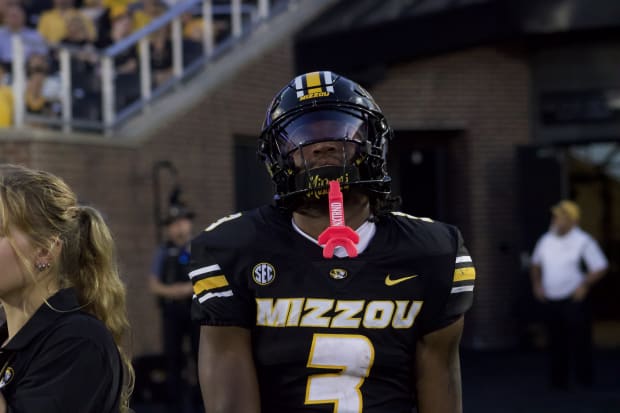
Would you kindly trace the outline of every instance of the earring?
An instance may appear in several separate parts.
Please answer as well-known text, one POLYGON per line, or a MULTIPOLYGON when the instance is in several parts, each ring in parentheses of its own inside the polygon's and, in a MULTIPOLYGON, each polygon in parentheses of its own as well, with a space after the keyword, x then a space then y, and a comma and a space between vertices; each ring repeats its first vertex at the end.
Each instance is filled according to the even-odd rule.
POLYGON ((39 272, 42 272, 51 267, 51 264, 48 262, 44 263, 38 263, 37 262, 36 267, 39 272))

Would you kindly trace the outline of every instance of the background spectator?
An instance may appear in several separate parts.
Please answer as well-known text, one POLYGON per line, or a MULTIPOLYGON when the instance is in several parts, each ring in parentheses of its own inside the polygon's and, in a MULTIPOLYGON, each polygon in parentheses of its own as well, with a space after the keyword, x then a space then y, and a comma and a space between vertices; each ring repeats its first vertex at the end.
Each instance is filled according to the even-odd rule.
POLYGON ((164 83, 172 76, 172 46, 170 38, 170 26, 168 25, 153 33, 150 40, 151 46, 151 68, 153 71, 153 78, 156 86, 162 85, 164 83))
MULTIPOLYGON (((188 367, 188 359, 197 355, 198 347, 198 327, 192 323, 190 315, 193 291, 192 284, 188 279, 189 267, 189 245, 192 235, 192 221, 194 214, 183 204, 176 200, 179 192, 174 190, 168 213, 162 224, 165 226, 166 240, 160 245, 153 262, 149 279, 149 289, 158 298, 161 310, 164 353, 167 361, 166 366, 167 399, 170 405, 170 411, 183 412, 183 406, 191 394, 191 384, 182 379, 182 371, 188 367), (184 340, 189 340, 191 347, 191 357, 184 352, 184 340)), ((193 368, 191 375, 195 382, 196 372, 193 368)))
POLYGON ((134 30, 136 31, 147 25, 154 19, 160 16, 166 10, 166 6, 159 0, 142 0, 138 5, 136 9, 133 14, 133 22, 134 30))
MULTIPOLYGON (((140 97, 140 83, 138 73, 138 62, 137 47, 129 47, 115 57, 117 99, 116 100, 117 108, 121 109, 132 103, 140 97)), ((110 9, 111 25, 111 42, 116 43, 130 35, 133 29, 133 21, 126 6, 117 6, 110 9)))
POLYGON ((190 13, 185 13, 182 20, 183 22, 183 36, 185 39, 194 41, 198 42, 202 42, 203 36, 203 29, 204 21, 202 17, 198 16, 194 16, 190 13))
POLYGON ((39 55, 32 55, 27 64, 27 77, 25 99, 26 108, 28 112, 37 114, 52 115, 57 114, 58 110, 55 104, 58 102, 60 88, 58 79, 54 77, 50 76, 50 67, 47 56, 39 55))
POLYGON ((580 209, 573 201, 563 200, 552 208, 553 219, 550 231, 543 235, 536 245, 532 258, 532 266, 531 273, 534 296, 544 304, 548 333, 551 374, 551 385, 559 389, 568 389, 571 385, 571 365, 574 361, 577 381, 585 387, 591 387, 593 380, 591 320, 588 296, 590 288, 603 277, 608 267, 608 261, 595 240, 588 234, 579 228, 580 209))
POLYGON ((12 125, 13 109, 13 98, 12 91, 10 86, 5 83, 6 75, 4 66, 0 63, 0 127, 7 127, 12 125))
MULTIPOLYGON (((111 36, 112 43, 116 43, 129 36, 133 30, 133 23, 130 15, 126 7, 122 6, 111 8, 110 15, 112 23, 111 36)), ((137 48, 131 47, 116 57, 116 72, 122 74, 129 74, 137 72, 138 64, 138 59, 136 49, 137 48)))
MULTIPOLYGON (((183 38, 195 42, 202 43, 203 39, 204 19, 201 15, 193 15, 190 12, 183 15, 183 38)), ((230 24, 228 20, 218 19, 214 19, 213 22, 214 40, 218 42, 225 38, 230 31, 230 24)))
POLYGON ((80 48, 80 51, 75 54, 75 57, 80 60, 94 65, 97 62, 98 58, 94 45, 91 40, 89 31, 84 19, 77 15, 72 15, 67 22, 67 30, 64 38, 62 39, 61 44, 80 48))
POLYGON ((3 27, 0 27, 0 61, 7 64, 13 60, 12 41, 12 35, 17 34, 21 37, 24 46, 25 58, 28 59, 31 55, 36 54, 46 55, 48 52, 48 48, 44 40, 36 30, 26 27, 25 22, 25 12, 21 5, 17 4, 12 4, 6 8, 3 21, 3 27))
POLYGON ((92 21, 79 10, 74 7, 74 0, 54 0, 54 8, 50 10, 46 11, 42 14, 38 23, 38 31, 46 40, 49 44, 58 44, 66 35, 68 22, 73 16, 77 16, 83 20, 89 34, 89 39, 94 42, 96 39, 96 34, 95 27, 92 21))
POLYGON ((53 0, 23 0, 19 1, 15 0, 16 3, 20 3, 24 8, 27 18, 26 16, 27 25, 32 28, 36 28, 40 15, 45 11, 50 10, 53 6, 53 0))
POLYGON ((72 84, 73 106, 73 114, 74 118, 97 120, 100 116, 99 104, 100 100, 100 79, 97 74, 97 69, 99 60, 99 56, 94 45, 89 39, 89 35, 83 19, 77 16, 72 16, 68 21, 66 37, 62 40, 62 44, 73 47, 74 51, 71 54, 71 68, 72 84))
POLYGON ((0 22, 4 21, 4 17, 9 6, 12 4, 18 3, 18 1, 16 0, 0 0, 0 22))

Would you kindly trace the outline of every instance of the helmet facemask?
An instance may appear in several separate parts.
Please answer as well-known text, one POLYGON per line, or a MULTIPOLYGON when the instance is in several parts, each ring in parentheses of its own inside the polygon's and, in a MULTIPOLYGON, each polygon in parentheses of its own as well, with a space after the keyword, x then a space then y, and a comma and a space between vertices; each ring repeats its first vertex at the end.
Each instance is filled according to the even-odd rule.
POLYGON ((270 126, 261 137, 261 145, 259 150, 276 185, 276 201, 281 203, 292 199, 303 200, 318 199, 327 194, 330 179, 341 181, 343 190, 348 190, 351 185, 355 186, 359 185, 368 190, 382 194, 389 193, 389 180, 385 168, 385 159, 390 131, 382 118, 371 112, 344 105, 311 108, 284 116, 270 126))

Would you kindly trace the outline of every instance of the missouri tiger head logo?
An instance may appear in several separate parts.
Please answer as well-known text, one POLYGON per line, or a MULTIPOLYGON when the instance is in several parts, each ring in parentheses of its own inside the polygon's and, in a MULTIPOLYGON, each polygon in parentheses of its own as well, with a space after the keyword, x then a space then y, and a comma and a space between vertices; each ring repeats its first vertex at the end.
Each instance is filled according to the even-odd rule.
POLYGON ((348 276, 348 272, 344 269, 339 268, 335 268, 331 270, 330 270, 329 274, 331 278, 338 280, 346 278, 348 276))
POLYGON ((0 389, 4 388, 6 385, 10 383, 14 376, 14 371, 12 367, 8 367, 5 371, 0 382, 0 389))

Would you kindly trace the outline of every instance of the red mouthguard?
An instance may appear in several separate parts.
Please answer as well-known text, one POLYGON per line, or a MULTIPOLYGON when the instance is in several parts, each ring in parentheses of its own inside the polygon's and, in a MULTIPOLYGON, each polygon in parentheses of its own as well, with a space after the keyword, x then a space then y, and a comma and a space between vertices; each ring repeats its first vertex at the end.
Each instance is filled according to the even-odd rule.
POLYGON ((335 248, 339 246, 343 247, 346 251, 350 259, 358 255, 356 245, 359 241, 359 235, 351 228, 345 225, 345 218, 343 202, 343 196, 341 191, 339 182, 333 180, 329 182, 330 188, 328 198, 329 202, 330 222, 330 226, 319 235, 318 241, 320 245, 324 245, 323 254, 324 258, 333 258, 335 248))

